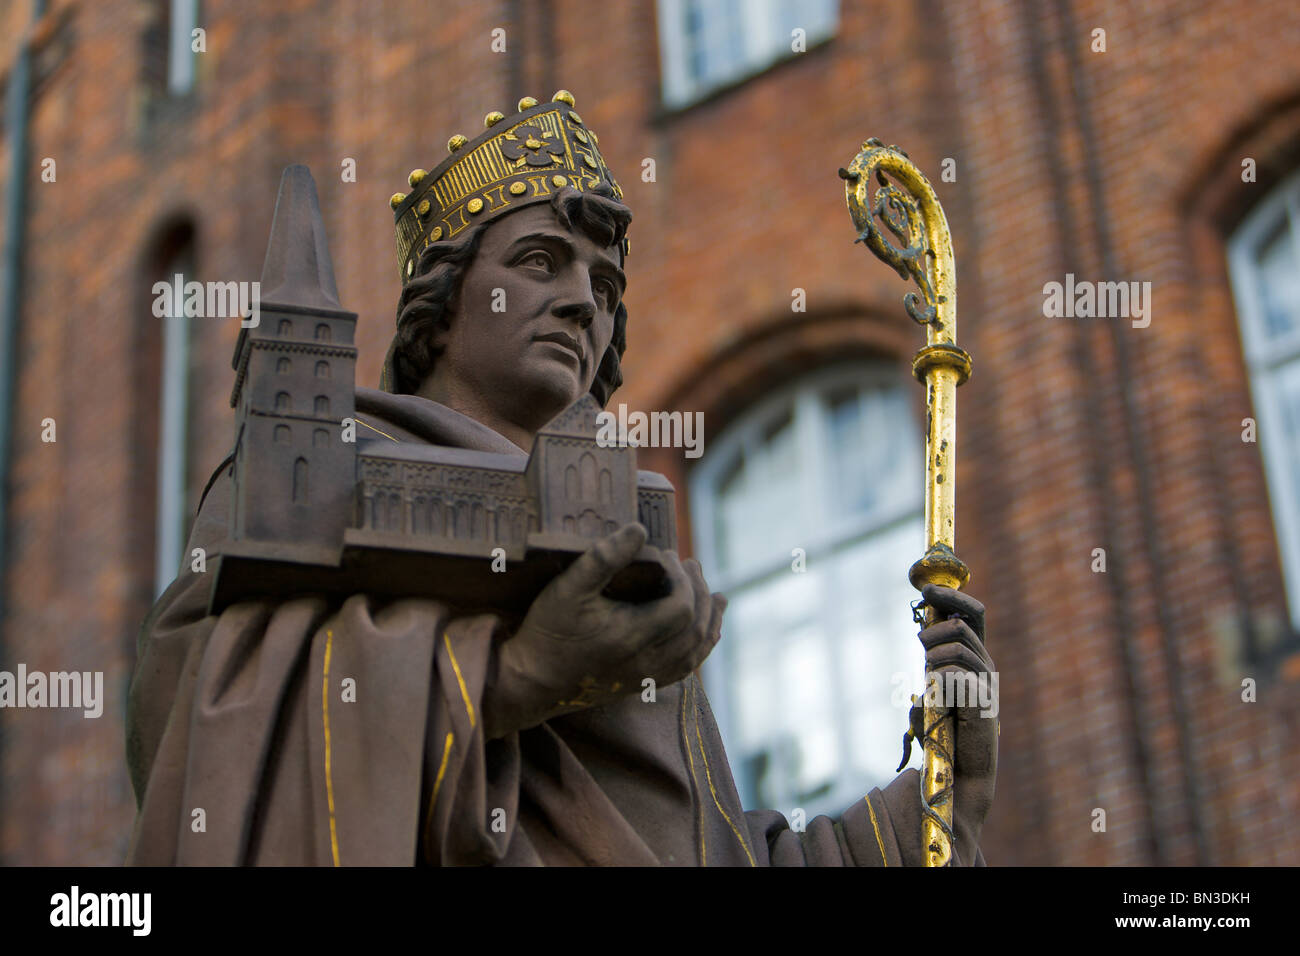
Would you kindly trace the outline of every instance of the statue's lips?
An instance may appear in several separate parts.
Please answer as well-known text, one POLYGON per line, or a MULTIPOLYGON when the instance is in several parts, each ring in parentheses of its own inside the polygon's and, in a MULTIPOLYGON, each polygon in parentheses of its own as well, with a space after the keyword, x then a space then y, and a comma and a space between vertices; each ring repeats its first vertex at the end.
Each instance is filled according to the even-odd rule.
POLYGON ((582 346, 576 338, 564 332, 553 332, 535 336, 533 340, 537 342, 545 342, 559 345, 572 353, 581 365, 583 358, 582 346))

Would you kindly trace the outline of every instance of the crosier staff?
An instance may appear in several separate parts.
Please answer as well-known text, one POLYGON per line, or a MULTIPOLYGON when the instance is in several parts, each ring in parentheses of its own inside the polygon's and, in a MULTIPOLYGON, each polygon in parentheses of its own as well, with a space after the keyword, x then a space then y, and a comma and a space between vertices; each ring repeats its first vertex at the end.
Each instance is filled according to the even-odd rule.
MULTIPOLYGON (((912 360, 913 375, 927 388, 927 407, 925 512, 926 554, 909 569, 909 580, 919 591, 928 583, 959 589, 969 581, 969 568, 954 554, 955 470, 955 389, 969 378, 971 357, 956 345, 956 280, 951 238, 946 218, 932 186, 902 150, 869 138, 847 169, 838 170, 845 183, 847 204, 860 241, 904 278, 914 280, 919 288, 903 297, 908 316, 926 328, 926 344, 912 360), (877 217, 900 244, 894 246, 876 225, 877 217)), ((953 856, 954 719, 950 707, 939 706, 927 692, 923 709, 922 834, 927 867, 948 867, 953 856)), ((936 623, 935 609, 927 606, 925 625, 936 623)), ((927 672, 927 689, 939 676, 927 672)))

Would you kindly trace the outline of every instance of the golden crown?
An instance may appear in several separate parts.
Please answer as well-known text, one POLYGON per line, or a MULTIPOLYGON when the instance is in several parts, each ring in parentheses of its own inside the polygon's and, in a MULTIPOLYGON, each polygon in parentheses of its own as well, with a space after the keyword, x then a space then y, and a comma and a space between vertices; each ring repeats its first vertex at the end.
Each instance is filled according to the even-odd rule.
POLYGON ((599 153, 596 134, 587 128, 576 110, 573 94, 560 89, 546 105, 529 96, 518 100, 518 113, 508 118, 498 110, 487 113, 483 122, 487 130, 472 141, 457 133, 448 140, 449 156, 431 172, 416 168, 409 175, 410 194, 394 193, 389 202, 395 213, 397 256, 403 284, 414 274, 420 252, 432 242, 452 238, 472 224, 487 221, 531 203, 550 200, 554 192, 568 185, 583 192, 607 181, 620 201, 623 193, 599 153))

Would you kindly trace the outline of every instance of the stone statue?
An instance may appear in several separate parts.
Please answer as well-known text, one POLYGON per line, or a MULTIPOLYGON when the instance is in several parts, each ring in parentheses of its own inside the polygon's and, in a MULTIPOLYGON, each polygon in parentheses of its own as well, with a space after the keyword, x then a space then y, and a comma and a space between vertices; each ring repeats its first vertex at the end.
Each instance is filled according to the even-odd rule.
MULTIPOLYGON (((525 97, 512 117, 493 112, 478 139, 451 138, 448 158, 430 173, 413 171, 410 194, 393 196, 403 291, 380 390, 354 387, 353 315, 340 308, 311 180, 300 166, 286 172, 264 272, 262 325, 243 332, 236 354, 237 445, 206 487, 188 547, 218 557, 206 572, 187 564, 144 620, 129 704, 127 749, 139 810, 127 860, 134 864, 411 865, 921 865, 918 772, 909 770, 832 819, 822 816, 795 832, 776 811, 743 811, 697 669, 719 639, 726 598, 710 592, 698 564, 674 551, 671 485, 635 467, 633 449, 593 449, 591 418, 620 384, 628 318, 622 302, 630 211, 568 92, 543 105, 525 97)), ((997 725, 971 707, 957 711, 955 863, 983 865, 977 839, 994 791, 997 725)), ((921 633, 930 667, 991 673, 980 603, 958 591, 928 586, 923 595, 940 619, 921 633)))

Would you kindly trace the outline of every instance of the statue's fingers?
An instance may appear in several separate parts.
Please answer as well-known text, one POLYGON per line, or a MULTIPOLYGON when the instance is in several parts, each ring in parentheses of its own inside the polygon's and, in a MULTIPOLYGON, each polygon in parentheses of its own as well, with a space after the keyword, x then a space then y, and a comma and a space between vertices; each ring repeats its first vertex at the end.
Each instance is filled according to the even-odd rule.
POLYGON ((720 640, 723 617, 729 602, 727 598, 718 591, 712 594, 710 619, 707 633, 715 646, 720 640))
POLYGON ((633 662, 638 674, 637 681, 649 677, 654 678, 659 684, 665 686, 678 682, 695 669, 694 656, 705 642, 688 626, 683 626, 668 639, 645 643, 639 649, 633 662))
POLYGON ((997 758, 998 722, 997 717, 973 708, 958 709, 955 745, 955 754, 960 770, 958 774, 959 788, 958 802, 960 803, 962 794, 972 789, 971 785, 986 777, 995 771, 997 758))
POLYGON ((615 614, 637 647, 647 644, 661 644, 689 626, 694 617, 694 591, 687 574, 674 552, 666 551, 660 556, 670 585, 669 593, 652 601, 636 604, 623 604, 616 609, 615 614))
MULTIPOLYGON (((941 706, 950 707, 958 722, 962 724, 988 716, 995 718, 1000 706, 995 682, 977 667, 978 663, 969 648, 959 644, 944 645, 933 653, 936 659, 930 662, 930 680, 937 681, 938 702, 941 706)), ((934 691, 933 687, 927 687, 927 700, 934 691)))
POLYGON ((926 603, 934 607, 940 618, 945 618, 952 614, 959 614, 969 622, 983 640, 986 608, 980 602, 969 595, 957 590, 928 583, 922 590, 922 596, 926 603))
POLYGON ((615 628, 624 635, 631 653, 638 654, 645 650, 654 651, 662 656, 661 648, 674 636, 684 630, 688 630, 693 617, 693 608, 689 601, 679 593, 674 593, 649 603, 620 606, 613 612, 615 628))
POLYGON ((705 628, 699 632, 702 636, 690 651, 687 662, 687 673, 694 671, 700 666, 718 644, 721 637, 721 625, 723 614, 728 600, 719 592, 709 596, 710 602, 708 622, 705 628))
POLYGON ((942 621, 925 628, 918 637, 928 653, 931 648, 948 643, 958 643, 969 648, 981 663, 981 669, 992 671, 993 663, 982 641, 965 620, 958 618, 942 621))
POLYGON ((691 580, 683 563, 675 551, 671 550, 664 550, 659 553, 660 562, 664 569, 669 583, 669 593, 664 596, 684 596, 693 604, 694 595, 691 580))
POLYGON ((926 661, 927 669, 933 671, 944 669, 960 668, 971 672, 978 676, 982 676, 991 673, 986 663, 971 647, 961 642, 949 642, 934 646, 926 650, 926 661))
POLYGON ((692 587, 694 599, 694 621, 697 631, 702 635, 708 635, 708 626, 712 608, 712 596, 705 581, 700 564, 696 559, 691 558, 681 563, 687 575, 692 587))
POLYGON ((634 559, 647 540, 647 530, 637 522, 624 526, 599 540, 573 562, 574 563, 555 580, 580 593, 597 594, 607 586, 614 576, 634 559))
MULTIPOLYGON (((666 659, 671 659, 674 663, 672 668, 679 679, 694 671, 707 657, 716 645, 720 635, 721 616, 727 600, 721 595, 712 595, 705 590, 703 607, 695 610, 692 625, 671 636, 658 650, 662 651, 666 659)), ((703 585, 702 575, 699 582, 703 585)))

